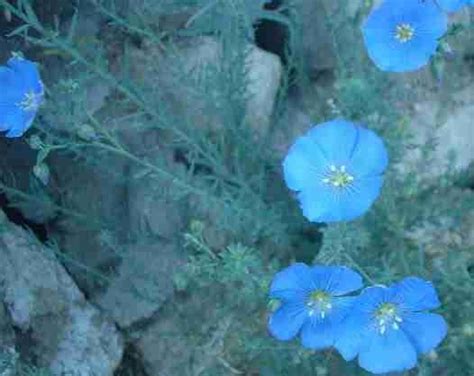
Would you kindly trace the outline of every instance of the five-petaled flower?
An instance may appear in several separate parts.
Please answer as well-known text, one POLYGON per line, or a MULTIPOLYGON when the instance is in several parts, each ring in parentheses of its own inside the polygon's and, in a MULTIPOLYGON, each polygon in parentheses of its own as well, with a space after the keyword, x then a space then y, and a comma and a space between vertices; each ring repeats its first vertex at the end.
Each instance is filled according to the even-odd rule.
POLYGON ((352 360, 358 356, 359 366, 375 374, 407 370, 416 366, 418 355, 426 353, 435 348, 443 339, 447 332, 447 325, 442 316, 426 311, 439 307, 440 303, 435 290, 431 283, 416 277, 408 277, 399 282, 388 287, 376 286, 365 289, 354 304, 350 314, 339 327, 339 332, 336 339, 335 346, 346 360, 352 360))
POLYGON ((347 221, 358 217, 366 212, 379 195, 383 180, 382 174, 386 168, 388 161, 387 153, 382 140, 373 132, 356 124, 343 120, 335 120, 315 126, 305 135, 299 138, 290 149, 283 163, 285 182, 291 190, 296 191, 304 216, 313 222, 324 222, 347 221))
POLYGON ((436 0, 440 7, 444 10, 448 12, 453 12, 457 11, 463 7, 467 5, 474 5, 474 0, 436 0))
POLYGON ((290 340, 301 332, 302 345, 308 348, 321 349, 329 347, 333 345, 338 324, 343 320, 351 308, 355 298, 341 296, 362 288, 362 279, 359 274, 349 268, 336 266, 314 266, 310 267, 302 263, 296 263, 276 274, 270 288, 270 298, 281 300, 281 306, 269 317, 268 326, 271 335, 280 340, 290 340))
POLYGON ((363 27, 363 34, 365 43, 369 56, 379 69, 386 71, 401 72, 417 70, 427 64, 431 56, 436 52, 439 38, 443 36, 447 29, 447 17, 441 9, 437 6, 433 0, 385 0, 382 4, 373 10, 368 17, 363 27))
POLYGON ((0 131, 7 131, 6 137, 20 137, 31 125, 35 117, 37 111, 43 100, 44 92, 44 88, 36 64, 17 55, 9 59, 6 66, 0 67, 0 131))

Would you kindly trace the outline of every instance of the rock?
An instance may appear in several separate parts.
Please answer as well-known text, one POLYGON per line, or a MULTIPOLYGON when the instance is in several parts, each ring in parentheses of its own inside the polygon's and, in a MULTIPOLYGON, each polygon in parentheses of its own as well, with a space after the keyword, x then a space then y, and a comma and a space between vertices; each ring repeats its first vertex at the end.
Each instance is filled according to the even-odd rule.
POLYGON ((119 266, 117 276, 113 278, 106 291, 95 299, 96 303, 118 323, 122 328, 126 328, 142 320, 149 319, 174 292, 173 276, 183 262, 183 259, 176 244, 157 241, 152 244, 133 245, 127 248, 119 266))
POLYGON ((459 256, 463 253, 469 254, 472 260, 474 245, 474 193, 470 190, 463 190, 456 188, 452 188, 446 191, 434 192, 431 202, 426 203, 423 210, 419 214, 419 218, 416 225, 411 228, 407 234, 407 238, 413 241, 428 256, 432 258, 437 258, 444 257, 453 253, 459 256))
MULTIPOLYGON (((126 328, 136 323, 151 317, 174 292, 173 277, 185 259, 180 243, 182 236, 181 232, 185 224, 186 208, 186 200, 176 198, 175 186, 165 179, 161 179, 151 171, 137 164, 128 166, 127 179, 123 184, 127 193, 122 203, 111 201, 110 205, 119 205, 125 210, 121 215, 127 237, 121 240, 119 257, 114 268, 116 272, 108 275, 109 282, 106 288, 96 292, 94 301, 113 317, 122 328, 126 328)), ((185 167, 173 161, 173 151, 162 146, 159 133, 152 131, 142 131, 132 135, 128 133, 123 137, 129 148, 143 160, 161 161, 162 166, 178 175, 185 167)), ((101 216, 110 215, 110 211, 104 206, 101 216)), ((123 198, 119 195, 115 198, 119 201, 123 198)), ((109 194, 114 191, 116 196, 118 191, 108 190, 109 194)), ((101 253, 101 248, 96 248, 96 252, 101 253)))
POLYGON ((319 72, 329 70, 335 69, 337 61, 334 45, 333 34, 328 25, 328 19, 344 16, 346 23, 353 22, 357 12, 361 5, 356 1, 343 1, 345 9, 341 9, 340 2, 329 0, 296 0, 293 7, 298 14, 301 21, 301 31, 299 36, 302 44, 303 56, 304 62, 310 77, 317 77, 319 72))
MULTIPOLYGON (((222 129, 225 125, 220 114, 226 104, 225 101, 229 94, 222 92, 217 82, 229 79, 220 73, 224 68, 222 58, 223 50, 217 39, 210 37, 184 39, 168 50, 173 52, 164 53, 154 45, 149 45, 143 50, 134 50, 132 58, 135 62, 135 74, 139 80, 151 86, 160 88, 166 99, 172 103, 174 113, 180 113, 180 122, 190 124, 212 130, 222 129), (154 61, 162 61, 157 66, 154 61)), ((279 58, 252 45, 248 45, 246 61, 248 98, 244 116, 252 130, 259 136, 265 135, 269 127, 275 99, 282 74, 282 66, 279 58)))
MULTIPOLYGON (((130 165, 129 172, 130 178, 127 189, 127 197, 128 205, 126 217, 128 221, 127 227, 131 237, 141 239, 144 235, 167 240, 176 240, 184 226, 184 216, 187 210, 186 203, 176 197, 175 187, 169 180, 161 179, 139 165, 130 165)), ((135 150, 143 160, 160 161, 166 169, 178 175, 186 173, 183 165, 174 161, 173 150, 163 146, 162 136, 156 132, 144 132, 138 135, 124 137, 130 149, 135 150)))
POLYGON ((88 303, 73 281, 55 257, 52 250, 42 245, 26 231, 8 222, 4 214, 0 212, 0 222, 2 229, 0 236, 0 249, 2 261, 0 265, 0 293, 4 295, 4 300, 13 324, 30 342, 26 349, 32 359, 37 359, 40 366, 49 367, 53 375, 71 374, 81 376, 99 375, 112 376, 122 357, 123 345, 121 336, 113 323, 109 321, 94 307, 88 303))
POLYGON ((83 268, 87 268, 106 277, 120 260, 120 245, 125 242, 127 235, 128 218, 127 201, 127 186, 126 181, 129 164, 125 159, 107 153, 91 150, 88 155, 90 163, 74 160, 68 156, 56 155, 51 156, 51 166, 54 186, 60 187, 61 196, 56 197, 57 201, 65 203, 72 213, 65 214, 57 225, 50 229, 50 237, 56 240, 62 250, 73 262, 67 264, 67 268, 81 289, 91 297, 105 284, 101 280, 94 277, 83 268), (92 163, 97 160, 97 164, 92 163))
POLYGON ((8 348, 13 348, 15 343, 15 334, 12 326, 11 321, 7 313, 3 304, 0 304, 0 352, 8 348))
POLYGON ((282 75, 282 66, 278 57, 253 46, 248 57, 248 85, 247 89, 249 96, 247 104, 246 113, 247 121, 255 132, 262 136, 267 134, 268 131, 277 93, 282 75))
POLYGON ((0 350, 0 376, 17 376, 18 374, 19 359, 19 355, 14 347, 2 347, 0 350))
POLYGON ((410 130, 413 135, 413 144, 425 146, 433 142, 435 143, 433 152, 429 156, 433 159, 426 162, 420 147, 407 149, 399 166, 402 172, 408 172, 412 171, 431 181, 446 173, 460 172, 467 169, 474 160, 474 129, 473 125, 474 113, 474 85, 470 85, 452 96, 452 105, 441 99, 432 100, 416 104, 414 114, 412 118, 410 130))
POLYGON ((146 328, 134 334, 138 338, 135 345, 142 358, 145 369, 149 375, 170 375, 191 376, 200 375, 203 369, 216 362, 218 354, 222 353, 223 340, 230 323, 226 318, 223 322, 218 320, 218 312, 212 299, 217 290, 211 287, 203 291, 194 291, 192 295, 183 299, 176 300, 173 304, 166 305, 161 309, 159 318, 146 328), (208 343, 201 343, 202 338, 211 338, 208 343))
POLYGON ((285 104, 285 108, 279 120, 278 118, 278 125, 271 136, 271 141, 272 147, 279 160, 282 160, 296 139, 307 132, 314 124, 310 116, 300 103, 298 103, 298 99, 289 96, 285 104))

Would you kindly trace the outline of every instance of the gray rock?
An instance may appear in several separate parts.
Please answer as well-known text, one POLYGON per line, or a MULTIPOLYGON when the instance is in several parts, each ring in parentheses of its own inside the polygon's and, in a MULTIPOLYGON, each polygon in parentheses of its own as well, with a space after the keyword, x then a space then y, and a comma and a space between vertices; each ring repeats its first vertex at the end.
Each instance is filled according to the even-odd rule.
POLYGON ((121 327, 125 328, 142 320, 150 318, 174 292, 173 276, 183 262, 183 259, 176 244, 157 241, 152 244, 133 245, 127 248, 118 270, 118 275, 113 278, 106 291, 96 298, 96 303, 116 321, 121 327))
POLYGON ((28 232, 8 222, 4 214, 0 212, 0 224, 2 228, 0 235, 0 249, 2 261, 0 265, 0 289, 14 326, 24 333, 28 332, 28 336, 32 342, 28 349, 34 357, 38 359, 41 366, 49 367, 54 375, 70 374, 80 376, 111 376, 121 360, 123 349, 122 337, 114 325, 109 321, 94 307, 87 302, 68 274, 57 260, 51 250, 41 244, 28 232))
MULTIPOLYGON (((127 189, 128 209, 126 217, 128 221, 127 227, 131 237, 141 239, 144 235, 167 240, 176 240, 184 226, 184 216, 186 212, 186 204, 172 195, 175 191, 175 186, 165 179, 160 179, 139 165, 132 165, 129 169, 130 178, 127 189)), ((177 174, 185 173, 184 166, 174 161, 172 149, 163 147, 162 136, 156 132, 144 132, 139 135, 131 136, 126 138, 130 148, 139 152, 141 158, 153 161, 160 161, 167 170, 177 174)))
MULTIPOLYGON (((137 164, 133 164, 128 167, 127 179, 124 183, 127 194, 123 203, 115 202, 125 210, 121 216, 128 238, 122 240, 118 259, 114 268, 117 272, 109 274, 109 282, 106 288, 100 291, 96 291, 94 300, 122 327, 126 328, 136 323, 151 317, 174 292, 173 283, 173 276, 184 261, 183 251, 179 244, 186 214, 186 201, 173 197, 174 187, 169 181, 161 179, 148 170, 137 164)), ((184 167, 174 161, 171 151, 163 147, 159 135, 153 131, 144 131, 133 134, 126 133, 126 141, 129 148, 138 154, 142 160, 160 161, 168 169, 176 173, 184 167)), ((110 211, 105 206, 100 214, 104 216, 110 215, 110 211)), ((103 249, 96 247, 96 252, 103 253, 103 249)), ((113 193, 118 191, 108 190, 113 193)))
POLYGON ((57 240, 62 250, 73 262, 67 263, 68 270, 71 274, 80 288, 90 296, 94 296, 97 289, 103 287, 104 283, 102 279, 97 279, 85 270, 89 269, 106 277, 111 269, 120 261, 120 251, 117 245, 125 243, 126 237, 126 229, 128 224, 127 209, 127 172, 130 165, 123 158, 91 150, 88 155, 91 161, 101 161, 98 165, 75 161, 66 156, 56 155, 51 157, 54 185, 60 187, 61 196, 56 197, 58 201, 65 203, 72 213, 65 214, 58 226, 53 227, 50 232, 50 236, 57 240))
MULTIPOLYGON (((69 258, 68 269, 82 289, 87 292, 89 297, 113 318, 121 327, 126 328, 153 315, 173 293, 173 275, 184 259, 179 244, 186 211, 186 203, 171 196, 174 186, 168 181, 159 179, 148 169, 119 157, 97 153, 96 159, 102 161, 99 166, 84 165, 68 159, 61 160, 55 159, 57 171, 56 183, 64 193, 62 200, 72 208, 76 208, 87 220, 69 217, 53 232, 62 248, 69 258)), ((172 153, 160 145, 160 136, 157 132, 138 129, 128 123, 117 123, 107 124, 116 131, 124 145, 141 160, 160 161, 175 173, 184 167, 173 161, 172 153)))
POLYGON ((15 340, 15 334, 13 328, 11 324, 11 320, 3 304, 0 304, 0 351, 9 348, 14 348, 15 340))
POLYGON ((359 8, 361 7, 360 2, 350 0, 346 1, 320 0, 296 0, 293 6, 298 14, 301 24, 301 28, 299 37, 302 45, 304 62, 311 77, 317 76, 320 71, 336 69, 337 60, 334 45, 333 33, 328 24, 331 18, 344 16, 346 23, 353 22, 355 16, 359 8))
POLYGON ((424 254, 432 258, 440 258, 457 253, 460 257, 463 252, 473 259, 474 241, 474 193, 470 190, 463 190, 456 188, 448 189, 450 190, 435 193, 433 199, 433 204, 429 203, 420 212, 417 224, 410 228, 406 235, 408 239, 412 240, 416 246, 423 250, 424 254))
POLYGON ((138 339, 135 344, 142 357, 144 366, 149 375, 176 376, 193 376, 200 375, 204 370, 217 362, 220 355, 223 351, 223 339, 230 325, 230 318, 219 321, 218 316, 219 312, 212 299, 217 290, 209 286, 208 290, 194 291, 190 297, 178 300, 163 307, 158 318, 150 325, 135 334, 138 339))
POLYGON ((7 312, 3 303, 0 303, 0 376, 14 376, 19 356, 18 352, 16 351, 15 344, 15 335, 14 330, 11 323, 11 320, 7 312))
POLYGON ((410 131, 413 135, 413 143, 422 146, 434 142, 434 150, 430 155, 431 161, 425 161, 421 148, 409 148, 404 155, 399 168, 404 172, 415 171, 426 179, 431 180, 436 179, 446 173, 460 172, 467 169, 474 160, 474 129, 473 125, 474 113, 474 85, 470 85, 451 97, 452 103, 447 103, 442 99, 436 99, 416 104, 414 116, 412 118, 410 131))
MULTIPOLYGON (((151 45, 142 50, 133 50, 132 57, 135 62, 135 74, 139 80, 155 87, 160 87, 161 93, 165 93, 166 97, 174 107, 174 112, 180 114, 180 121, 211 130, 218 130, 225 126, 219 113, 224 105, 223 100, 227 94, 219 90, 215 80, 227 79, 218 75, 222 68, 222 47, 216 39, 211 37, 200 37, 181 41, 166 54, 159 50, 156 45, 151 45), (154 61, 163 61, 157 66, 154 61)), ((282 66, 279 57, 249 44, 246 54, 247 88, 248 99, 244 115, 249 125, 256 135, 262 136, 267 133, 274 104, 282 73, 282 66)))

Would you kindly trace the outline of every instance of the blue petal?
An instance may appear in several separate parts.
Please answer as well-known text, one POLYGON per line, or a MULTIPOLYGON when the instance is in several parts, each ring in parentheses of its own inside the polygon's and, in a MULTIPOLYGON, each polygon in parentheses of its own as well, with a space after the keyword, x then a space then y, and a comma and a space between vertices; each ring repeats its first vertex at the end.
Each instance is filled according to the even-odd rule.
POLYGON ((11 127, 5 135, 5 137, 10 138, 14 138, 21 137, 31 126, 33 122, 35 115, 35 113, 31 112, 23 112, 22 116, 22 120, 21 123, 17 122, 15 126, 11 127))
POLYGON ((407 277, 400 282, 392 286, 396 294, 394 298, 394 302, 398 303, 407 310, 412 311, 419 311, 433 309, 439 307, 440 303, 436 291, 431 283, 420 278, 416 277, 407 277))
POLYGON ((304 301, 306 295, 314 289, 312 276, 310 267, 302 263, 295 263, 275 275, 270 287, 270 297, 272 298, 286 300, 294 300, 298 298, 302 299, 304 301))
POLYGON ((359 217, 365 213, 379 196, 383 181, 381 176, 355 179, 351 186, 344 188, 333 187, 329 185, 321 183, 315 188, 311 189, 307 189, 299 193, 298 198, 304 215, 310 222, 324 222, 328 223, 340 221, 349 221, 359 217))
POLYGON ((358 297, 356 304, 357 310, 358 311, 365 314, 372 315, 373 311, 383 303, 391 300, 391 298, 393 295, 393 289, 388 287, 382 286, 371 286, 364 289, 358 297))
POLYGON ((457 11, 467 4, 469 4, 469 1, 463 0, 438 0, 438 3, 440 7, 444 10, 449 12, 453 12, 457 11))
POLYGON ((352 220, 361 216, 367 212, 379 196, 383 184, 383 180, 382 176, 374 176, 372 177, 358 178, 356 177, 351 188, 351 195, 347 195, 347 199, 343 202, 341 200, 341 206, 343 205, 345 220, 352 220))
POLYGON ((22 58, 14 57, 8 60, 7 65, 16 73, 17 79, 21 82, 25 92, 31 90, 36 93, 41 93, 43 90, 43 85, 41 81, 38 69, 37 64, 22 58))
POLYGON ((305 189, 314 187, 316 182, 323 179, 322 175, 326 169, 327 163, 320 147, 308 136, 303 136, 298 139, 290 149, 283 163, 284 176, 286 184, 291 190, 298 191, 305 189))
POLYGON ((364 342, 365 337, 371 333, 371 322, 374 312, 390 295, 390 289, 384 287, 372 286, 363 290, 354 303, 350 313, 341 324, 338 328, 334 347, 338 350, 343 358, 348 361, 354 359, 360 351, 361 344, 364 342))
POLYGON ((337 298, 332 300, 332 308, 323 319, 320 315, 312 315, 302 326, 301 333, 302 346, 313 349, 323 349, 333 346, 337 335, 338 326, 347 315, 355 300, 355 298, 348 297, 346 298, 337 298))
POLYGON ((11 105, 20 102, 24 94, 24 90, 22 84, 18 80, 16 76, 12 70, 8 68, 4 67, 0 67, 0 89, 1 87, 0 96, 0 106, 11 105))
POLYGON ((443 317, 437 314, 429 313, 413 313, 406 316, 400 326, 410 339, 419 353, 426 353, 438 346, 445 337, 447 333, 447 325, 443 317))
POLYGON ((305 304, 302 302, 299 301, 295 302, 286 302, 271 315, 268 322, 268 328, 271 335, 280 340, 285 341, 289 340, 295 337, 308 317, 308 313, 305 304))
POLYGON ((364 338, 370 330, 370 316, 357 310, 357 302, 355 302, 353 308, 354 309, 343 321, 336 329, 334 346, 345 360, 348 361, 353 360, 359 353, 361 345, 363 342, 364 338))
POLYGON ((326 159, 329 163, 327 167, 332 164, 337 165, 347 165, 353 153, 358 141, 358 135, 359 127, 352 123, 341 119, 339 119, 319 124, 314 127, 306 135, 318 145, 319 145, 326 159))
POLYGON ((311 269, 311 276, 317 289, 320 289, 328 292, 335 296, 343 295, 357 290, 363 287, 362 278, 358 273, 349 268, 342 266, 313 266, 311 269))
POLYGON ((368 371, 377 374, 392 372, 399 372, 413 368, 417 362, 417 354, 408 337, 400 330, 391 330, 382 335, 373 330, 371 335, 366 337, 361 347, 359 355, 359 365, 368 371))
POLYGON ((381 175, 386 169, 388 162, 388 155, 382 139, 372 131, 368 129, 360 127, 359 132, 359 140, 352 156, 349 167, 351 171, 357 178, 381 175))
POLYGON ((15 105, 8 106, 4 105, 0 105, 0 131, 8 131, 5 136, 9 138, 18 137, 22 136, 26 130, 30 127, 34 119, 36 112, 30 111, 25 111, 21 109, 15 105))
POLYGON ((363 27, 364 39, 370 58, 381 70, 399 72, 412 71, 420 68, 426 64, 437 48, 438 40, 447 30, 447 17, 431 0, 423 2, 410 0, 386 0, 377 8, 372 11, 363 27), (414 28, 414 36, 412 40, 402 43, 397 40, 394 35, 396 27, 401 24, 408 24, 414 28))
POLYGON ((298 193, 297 196, 304 216, 311 222, 333 222, 339 220, 344 217, 343 213, 340 213, 340 206, 338 205, 337 196, 334 195, 332 188, 327 185, 323 185, 322 183, 316 183, 316 187, 312 189, 306 189, 298 193))

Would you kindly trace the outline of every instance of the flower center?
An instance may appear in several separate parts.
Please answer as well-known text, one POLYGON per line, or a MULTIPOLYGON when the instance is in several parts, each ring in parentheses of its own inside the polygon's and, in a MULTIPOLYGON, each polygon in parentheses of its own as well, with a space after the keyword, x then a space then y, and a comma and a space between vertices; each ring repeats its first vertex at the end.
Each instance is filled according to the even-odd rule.
POLYGON ((319 290, 314 290, 316 291, 311 292, 308 299, 306 304, 309 309, 309 315, 312 316, 318 313, 323 320, 325 318, 327 313, 332 309, 331 299, 330 295, 323 291, 319 290))
POLYGON ((402 43, 405 43, 409 41, 413 38, 415 30, 414 29, 411 25, 407 24, 400 24, 396 26, 395 37, 396 39, 402 43))
POLYGON ((24 96, 23 100, 17 104, 22 110, 27 111, 36 111, 39 107, 42 101, 43 93, 36 94, 36 93, 32 91, 28 91, 24 96))
POLYGON ((331 165, 329 169, 329 173, 322 181, 326 184, 330 184, 338 188, 342 188, 347 186, 351 184, 354 180, 353 176, 346 172, 346 167, 343 165, 337 168, 335 165, 331 165))
POLYGON ((384 303, 376 310, 375 314, 376 326, 379 333, 383 335, 386 331, 388 326, 395 330, 399 330, 399 324, 403 321, 399 315, 397 311, 396 305, 389 303, 384 303))

